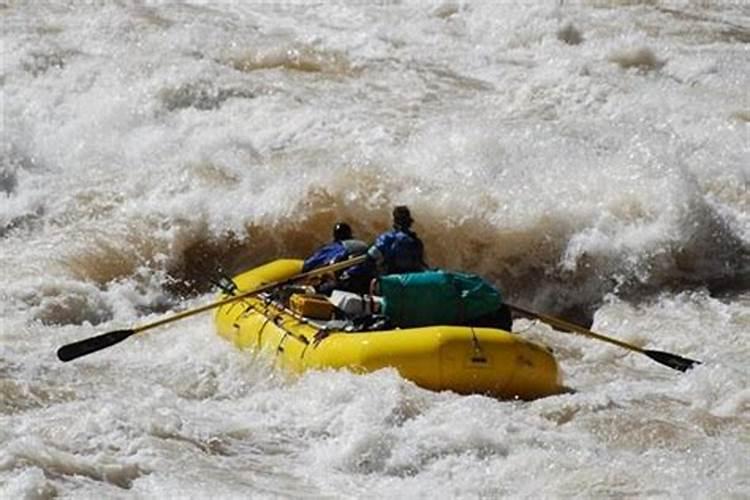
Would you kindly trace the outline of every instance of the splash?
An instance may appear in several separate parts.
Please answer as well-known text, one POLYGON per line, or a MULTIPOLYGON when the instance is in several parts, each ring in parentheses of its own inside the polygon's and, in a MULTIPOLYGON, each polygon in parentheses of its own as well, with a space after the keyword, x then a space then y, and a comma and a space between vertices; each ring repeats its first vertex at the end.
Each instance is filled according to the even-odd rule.
POLYGON ((0 397, 0 497, 42 497, 290 497, 710 497, 717 491, 746 491, 747 475, 736 466, 748 457, 748 391, 748 255, 747 10, 742 2, 656 2, 647 0, 522 3, 502 9, 493 1, 268 3, 2 2, 0 205, 0 397), (517 318, 515 333, 551 346, 575 392, 526 403, 426 392, 388 370, 364 376, 343 372, 317 372, 292 380, 276 371, 270 358, 252 356, 216 339, 208 314, 175 322, 69 364, 53 357, 60 345, 106 331, 137 325, 213 300, 207 275, 220 266, 230 275, 279 257, 302 257, 330 238, 331 224, 344 219, 367 242, 389 227, 391 208, 409 204, 430 264, 480 273, 499 285, 507 298, 542 313, 578 309, 594 330, 646 348, 661 349, 704 361, 684 375, 612 346, 517 318))
POLYGON ((333 51, 328 51, 309 46, 298 44, 254 49, 226 57, 226 62, 234 69, 244 72, 250 72, 259 70, 279 68, 307 73, 315 73, 335 75, 348 75, 352 70, 351 65, 343 54, 333 51))
POLYGON ((557 33, 557 38, 565 43, 569 45, 577 45, 581 44, 584 40, 583 36, 579 30, 570 22, 568 22, 559 29, 557 33))
POLYGON ((635 68, 644 72, 652 71, 660 69, 666 64, 666 61, 660 60, 649 47, 638 47, 637 48, 623 49, 618 50, 610 54, 608 58, 610 62, 615 63, 624 69, 635 68))

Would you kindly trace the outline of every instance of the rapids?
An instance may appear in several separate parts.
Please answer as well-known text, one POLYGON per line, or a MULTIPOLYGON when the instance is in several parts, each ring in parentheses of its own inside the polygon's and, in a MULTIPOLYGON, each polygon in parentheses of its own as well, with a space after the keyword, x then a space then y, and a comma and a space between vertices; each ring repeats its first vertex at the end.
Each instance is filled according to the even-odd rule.
POLYGON ((750 10, 744 2, 683 0, 280 2, 211 2, 7 0, 1 3, 0 150, 0 498, 497 498, 749 498, 750 485, 750 10), (293 380, 278 372, 267 358, 237 351, 214 335, 209 315, 191 318, 64 365, 54 355, 60 345, 103 332, 155 320, 167 312, 213 301, 210 279, 218 267, 231 274, 280 256, 301 257, 328 239, 333 222, 346 219, 361 239, 370 240, 387 227, 393 204, 409 204, 432 265, 480 273, 498 284, 513 303, 591 323, 594 330, 646 348, 666 350, 704 362, 684 375, 610 345, 556 331, 538 322, 516 319, 513 330, 553 347, 574 393, 525 402, 426 392, 388 370, 365 376, 317 371, 293 380))

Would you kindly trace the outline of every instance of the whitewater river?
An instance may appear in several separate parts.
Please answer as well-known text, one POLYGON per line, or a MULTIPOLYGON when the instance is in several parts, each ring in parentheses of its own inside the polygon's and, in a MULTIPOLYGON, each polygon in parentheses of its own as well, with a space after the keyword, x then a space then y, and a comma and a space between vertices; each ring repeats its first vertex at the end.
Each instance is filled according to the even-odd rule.
POLYGON ((221 2, 7 0, 0 2, 0 107, 0 499, 280 498, 750 498, 750 4, 744 1, 656 0, 221 2), (500 286, 510 301, 540 312, 574 319, 603 334, 704 362, 684 375, 629 351, 518 317, 514 331, 553 347, 572 393, 526 402, 428 392, 387 370, 364 376, 343 372, 314 372, 293 380, 276 370, 266 357, 238 351, 214 334, 210 313, 185 319, 67 364, 56 359, 57 347, 102 332, 130 327, 215 300, 209 279, 218 266, 231 274, 280 256, 301 257, 326 240, 333 222, 345 219, 364 240, 386 229, 395 204, 409 204, 431 265, 480 273, 500 286))

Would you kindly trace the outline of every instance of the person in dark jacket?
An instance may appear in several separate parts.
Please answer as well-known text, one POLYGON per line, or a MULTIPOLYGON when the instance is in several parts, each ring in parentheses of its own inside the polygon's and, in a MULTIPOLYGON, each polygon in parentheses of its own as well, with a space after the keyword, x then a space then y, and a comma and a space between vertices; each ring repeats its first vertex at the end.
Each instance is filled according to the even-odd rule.
POLYGON ((314 253, 307 258, 303 263, 302 272, 307 272, 320 267, 325 266, 342 261, 350 257, 360 255, 365 253, 367 249, 367 245, 363 242, 353 238, 351 227, 346 222, 337 222, 333 228, 333 241, 316 249, 314 253))
POLYGON ((413 221, 408 206, 396 206, 393 211, 393 225, 392 229, 378 236, 373 245, 367 250, 368 256, 376 263, 379 274, 393 274, 410 273, 424 271, 428 267, 424 261, 424 246, 421 240, 411 228, 413 221))

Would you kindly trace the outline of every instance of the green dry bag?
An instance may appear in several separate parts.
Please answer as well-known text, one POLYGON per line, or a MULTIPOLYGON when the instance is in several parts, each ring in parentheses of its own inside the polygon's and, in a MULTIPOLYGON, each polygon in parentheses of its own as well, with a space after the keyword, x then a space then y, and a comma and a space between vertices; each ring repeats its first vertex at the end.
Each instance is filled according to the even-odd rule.
POLYGON ((502 305, 502 297, 498 289, 480 277, 472 274, 440 270, 432 270, 416 273, 387 275, 379 278, 379 288, 384 301, 383 312, 397 326, 402 328, 435 325, 457 325, 466 324, 474 319, 494 311, 502 305))

